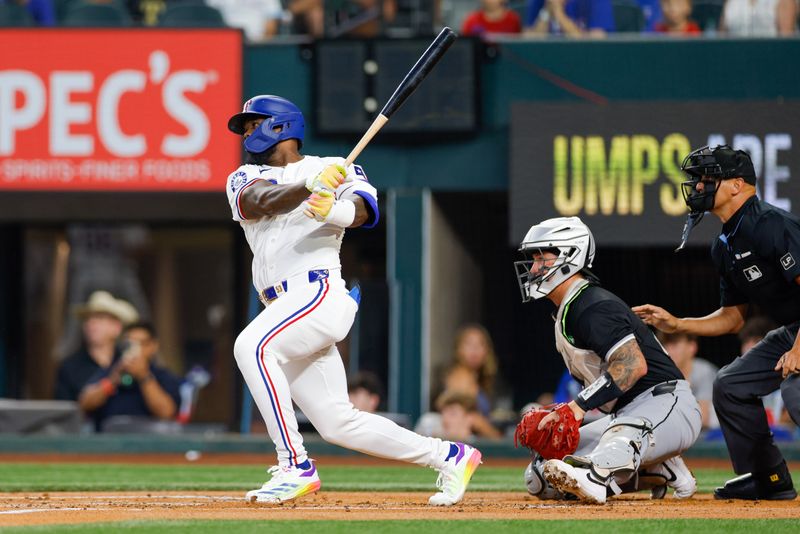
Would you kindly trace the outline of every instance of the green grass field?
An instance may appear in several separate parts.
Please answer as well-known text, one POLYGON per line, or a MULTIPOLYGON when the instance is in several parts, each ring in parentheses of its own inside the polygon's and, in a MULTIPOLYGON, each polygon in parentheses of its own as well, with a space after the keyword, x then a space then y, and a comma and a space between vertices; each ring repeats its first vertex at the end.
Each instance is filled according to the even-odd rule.
MULTIPOLYGON (((258 466, 186 464, 180 465, 160 465, 104 464, 100 467, 94 464, 59 463, 47 464, 0 464, 0 491, 74 491, 205 490, 227 491, 249 489, 260 485, 267 477, 265 468, 258 466)), ((364 467, 319 465, 319 469, 326 491, 430 491, 433 487, 437 475, 433 470, 406 466, 372 466, 364 467)), ((470 491, 522 491, 523 460, 519 468, 484 466, 478 470, 470 485, 470 491)), ((732 472, 724 470, 703 469, 695 471, 700 492, 708 492, 732 476, 732 472)))
MULTIPOLYGON (((767 532, 771 534, 799 532, 798 521, 785 519, 759 520, 676 519, 668 520, 567 521, 555 520, 536 522, 518 520, 498 521, 481 520, 349 521, 145 521, 53 526, 0 528, 1 533, 72 532, 90 533, 123 532, 201 534, 219 532, 229 534, 255 532, 278 532, 286 534, 314 531, 329 533, 376 533, 435 532, 439 534, 485 533, 490 528, 493 534, 501 532, 527 532, 544 528, 548 534, 568 533, 575 534, 606 532, 621 533, 645 532, 649 534, 672 532, 749 533, 767 532)), ((8 492, 208 490, 241 491, 258 486, 266 477, 262 466, 186 464, 176 465, 87 464, 67 463, 38 464, 29 463, 0 463, 0 491, 8 492)), ((320 465, 325 491, 431 491, 437 474, 433 470, 402 466, 372 466, 364 467, 320 465)), ((522 491, 522 465, 518 468, 487 466, 477 471, 469 491, 522 491)), ((695 471, 701 492, 708 492, 731 476, 728 470, 702 469, 695 471)))

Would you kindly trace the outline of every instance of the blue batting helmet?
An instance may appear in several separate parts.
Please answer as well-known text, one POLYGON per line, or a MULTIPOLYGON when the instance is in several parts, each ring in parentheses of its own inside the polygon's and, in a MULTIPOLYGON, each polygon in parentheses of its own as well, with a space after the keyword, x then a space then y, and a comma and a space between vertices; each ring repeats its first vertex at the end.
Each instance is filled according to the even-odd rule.
POLYGON ((245 149, 251 153, 260 153, 265 151, 282 141, 288 139, 298 139, 298 147, 302 147, 304 135, 304 119, 301 110, 293 103, 281 97, 270 95, 260 95, 250 99, 244 104, 242 112, 230 117, 228 124, 229 130, 241 136, 244 132, 244 122, 256 118, 265 118, 262 123, 244 142, 245 149), (280 131, 275 131, 277 127, 280 131))

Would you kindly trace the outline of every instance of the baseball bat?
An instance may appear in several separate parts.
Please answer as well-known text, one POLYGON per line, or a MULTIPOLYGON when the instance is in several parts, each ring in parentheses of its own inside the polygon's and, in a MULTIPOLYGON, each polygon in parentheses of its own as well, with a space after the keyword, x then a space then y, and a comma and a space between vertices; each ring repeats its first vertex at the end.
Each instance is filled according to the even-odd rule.
MULTIPOLYGON (((435 66, 456 39, 456 33, 448 27, 444 27, 406 75, 367 130, 346 158, 344 166, 346 168, 352 164, 370 141, 387 122, 391 116, 403 104, 435 66)), ((313 218, 313 214, 308 208, 303 211, 308 217, 313 218)))
POLYGON ((435 66, 456 39, 456 35, 453 30, 445 26, 400 83, 366 132, 346 158, 345 167, 351 165, 366 146, 378 132, 388 121, 391 116, 403 104, 435 66))

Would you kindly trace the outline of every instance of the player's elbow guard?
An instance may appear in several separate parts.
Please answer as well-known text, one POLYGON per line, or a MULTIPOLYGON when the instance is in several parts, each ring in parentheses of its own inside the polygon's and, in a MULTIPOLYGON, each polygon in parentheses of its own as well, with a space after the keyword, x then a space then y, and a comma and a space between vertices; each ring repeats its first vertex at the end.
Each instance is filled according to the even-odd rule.
POLYGON ((379 211, 377 197, 377 189, 367 182, 363 180, 353 180, 355 181, 345 183, 338 188, 336 193, 337 199, 344 199, 354 201, 357 197, 362 199, 368 213, 367 221, 360 226, 364 228, 372 228, 376 226, 379 220, 379 211))

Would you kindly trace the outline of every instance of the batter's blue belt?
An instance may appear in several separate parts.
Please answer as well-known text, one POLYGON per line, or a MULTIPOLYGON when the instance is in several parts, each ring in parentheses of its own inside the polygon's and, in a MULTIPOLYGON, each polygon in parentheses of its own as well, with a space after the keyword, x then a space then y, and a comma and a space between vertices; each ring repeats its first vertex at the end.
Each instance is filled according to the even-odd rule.
POLYGON ((282 281, 276 285, 265 288, 259 292, 259 299, 266 305, 278 298, 288 291, 291 285, 310 283, 329 278, 329 269, 318 269, 316 270, 311 270, 306 273, 282 281))

